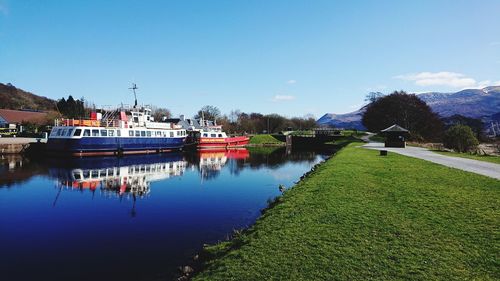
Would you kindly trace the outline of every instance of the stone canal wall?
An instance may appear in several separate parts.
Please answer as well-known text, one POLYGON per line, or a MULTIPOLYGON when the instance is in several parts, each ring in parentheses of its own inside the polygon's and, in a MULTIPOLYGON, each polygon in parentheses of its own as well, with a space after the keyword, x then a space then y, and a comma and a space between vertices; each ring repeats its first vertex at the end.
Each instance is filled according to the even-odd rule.
POLYGON ((32 145, 40 142, 43 143, 47 141, 43 139, 31 138, 23 138, 19 137, 13 138, 8 137, 10 138, 0 138, 0 154, 19 154, 24 152, 28 150, 32 145))

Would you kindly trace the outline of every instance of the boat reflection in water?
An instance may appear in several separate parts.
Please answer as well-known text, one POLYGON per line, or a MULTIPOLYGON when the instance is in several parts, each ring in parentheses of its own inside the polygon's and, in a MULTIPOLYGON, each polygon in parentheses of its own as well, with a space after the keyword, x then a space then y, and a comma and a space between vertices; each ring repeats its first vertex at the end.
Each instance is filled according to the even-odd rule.
POLYGON ((132 197, 134 200, 138 197, 142 197, 147 196, 150 192, 150 186, 151 182, 163 180, 178 176, 182 176, 186 169, 187 163, 181 154, 177 153, 173 154, 146 155, 136 156, 128 156, 123 158, 109 157, 71 159, 70 168, 59 167, 62 163, 54 161, 49 169, 49 175, 58 180, 58 187, 62 190, 88 190, 93 192, 99 191, 106 196, 132 197))
POLYGON ((62 190, 77 190, 81 191, 88 190, 92 192, 98 191, 107 196, 132 197, 135 201, 136 197, 144 197, 149 195, 151 182, 164 180, 178 176, 182 176, 188 167, 199 171, 202 181, 215 178, 230 160, 243 160, 248 158, 250 154, 248 150, 244 148, 228 150, 224 149, 206 150, 190 153, 177 153, 150 155, 128 156, 122 158, 112 157, 105 157, 70 159, 64 159, 64 163, 55 159, 49 166, 49 175, 57 180, 58 187, 62 190))
POLYGON ((232 149, 228 150, 224 149, 206 150, 202 150, 198 151, 198 155, 199 159, 198 164, 198 169, 200 173, 202 180, 207 180, 216 178, 220 173, 222 169, 228 162, 228 160, 235 161, 248 159, 250 155, 249 151, 245 148, 240 148, 238 149, 232 149))

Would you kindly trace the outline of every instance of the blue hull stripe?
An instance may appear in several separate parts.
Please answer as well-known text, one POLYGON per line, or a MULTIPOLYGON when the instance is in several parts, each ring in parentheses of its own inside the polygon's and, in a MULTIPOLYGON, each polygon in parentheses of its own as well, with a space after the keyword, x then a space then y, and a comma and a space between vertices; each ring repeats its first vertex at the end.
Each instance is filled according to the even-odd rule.
POLYGON ((66 152, 88 152, 111 151, 119 151, 117 150, 128 151, 155 150, 164 150, 171 149, 169 150, 181 149, 184 145, 185 141, 185 137, 175 138, 146 138, 134 137, 130 138, 124 137, 117 138, 109 137, 83 137, 80 139, 49 139, 47 145, 47 149, 51 151, 66 152))

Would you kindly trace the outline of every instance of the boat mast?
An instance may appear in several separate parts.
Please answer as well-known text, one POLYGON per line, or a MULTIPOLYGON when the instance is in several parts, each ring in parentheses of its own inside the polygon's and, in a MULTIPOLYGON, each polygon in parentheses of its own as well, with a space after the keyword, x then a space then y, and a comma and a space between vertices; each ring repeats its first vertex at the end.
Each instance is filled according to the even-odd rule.
POLYGON ((137 100, 136 91, 138 88, 135 83, 132 83, 132 87, 128 89, 134 90, 133 91, 135 100, 134 106, 134 110, 137 106, 137 100))

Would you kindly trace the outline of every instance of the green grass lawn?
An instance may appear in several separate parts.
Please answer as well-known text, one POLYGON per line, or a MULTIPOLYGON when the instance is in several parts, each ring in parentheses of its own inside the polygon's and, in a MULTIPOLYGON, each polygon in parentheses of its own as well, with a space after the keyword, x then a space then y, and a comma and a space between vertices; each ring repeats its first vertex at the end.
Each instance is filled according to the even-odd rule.
POLYGON ((283 147, 278 147, 274 146, 270 147, 260 146, 256 146, 258 147, 249 147, 247 148, 251 154, 263 154, 267 155, 270 154, 279 149, 283 149, 283 147))
POLYGON ((249 143, 252 144, 282 144, 283 142, 277 139, 271 135, 269 134, 258 134, 260 135, 256 135, 252 136, 249 143))
POLYGON ((252 228, 238 235, 230 242, 223 242, 207 248, 205 254, 208 258, 205 269, 195 276, 194 280, 473 280, 500 280, 500 181, 428 162, 391 153, 385 157, 378 156, 378 151, 355 148, 360 143, 349 145, 281 197, 276 205, 265 212, 252 228))
POLYGON ((478 155, 466 153, 449 152, 445 151, 434 151, 434 152, 445 155, 449 156, 465 158, 483 161, 500 164, 500 157, 498 156, 482 155, 478 155))

